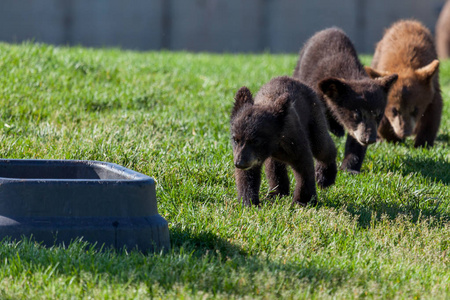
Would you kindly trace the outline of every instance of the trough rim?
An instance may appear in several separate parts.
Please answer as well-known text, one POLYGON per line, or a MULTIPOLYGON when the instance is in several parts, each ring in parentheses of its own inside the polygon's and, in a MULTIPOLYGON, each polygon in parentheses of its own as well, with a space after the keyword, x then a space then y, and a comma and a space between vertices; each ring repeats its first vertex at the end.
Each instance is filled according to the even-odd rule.
POLYGON ((110 182, 127 184, 128 183, 149 183, 154 184, 156 183, 154 178, 114 163, 94 160, 57 159, 0 159, 0 168, 4 163, 9 164, 9 163, 21 165, 52 166, 65 165, 78 166, 76 165, 91 167, 100 167, 114 173, 128 178, 103 179, 97 178, 92 179, 86 178, 66 178, 62 179, 54 178, 30 178, 8 177, 0 177, 0 184, 11 183, 43 183, 47 182, 52 183, 69 183, 73 184, 80 183, 95 183, 102 182, 106 183, 110 182))

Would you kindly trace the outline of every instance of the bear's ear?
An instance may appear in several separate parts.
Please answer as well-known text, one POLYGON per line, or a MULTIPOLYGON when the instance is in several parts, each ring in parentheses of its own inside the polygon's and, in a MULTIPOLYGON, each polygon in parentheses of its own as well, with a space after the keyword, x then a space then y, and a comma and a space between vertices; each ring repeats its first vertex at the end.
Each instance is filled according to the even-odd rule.
POLYGON ((385 92, 388 93, 393 84, 397 81, 398 77, 398 75, 394 73, 390 75, 378 78, 375 80, 379 81, 385 92))
POLYGON ((343 94, 347 91, 348 88, 346 83, 339 79, 335 78, 329 78, 321 81, 318 84, 320 91, 326 95, 329 99, 335 101, 333 102, 338 102, 339 96, 343 94))
POLYGON ((372 79, 376 79, 384 76, 389 75, 389 73, 384 71, 379 71, 372 68, 368 66, 365 66, 364 68, 366 72, 372 79))
POLYGON ((290 102, 289 95, 289 93, 285 92, 276 99, 273 104, 273 112, 277 117, 281 117, 284 118, 284 117, 288 111, 290 102))
POLYGON ((439 60, 435 59, 429 64, 423 67, 416 70, 415 73, 416 75, 419 79, 420 80, 427 83, 431 82, 431 80, 436 73, 437 73, 439 65, 439 60))
POLYGON ((253 99, 252 94, 248 88, 244 86, 237 91, 237 92, 235 96, 235 100, 234 105, 232 112, 232 116, 236 114, 243 105, 247 103, 253 105, 253 99))

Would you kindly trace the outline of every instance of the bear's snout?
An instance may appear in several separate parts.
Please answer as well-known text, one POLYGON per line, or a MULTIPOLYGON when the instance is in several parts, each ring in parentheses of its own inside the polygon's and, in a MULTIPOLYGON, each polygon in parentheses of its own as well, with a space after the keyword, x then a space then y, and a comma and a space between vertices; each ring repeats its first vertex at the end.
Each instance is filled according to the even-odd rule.
POLYGON ((235 161, 235 167, 241 169, 245 170, 250 168, 251 166, 251 164, 249 162, 240 160, 239 161, 235 161))
POLYGON ((374 121, 374 124, 370 124, 370 125, 364 123, 360 123, 357 128, 353 133, 354 138, 363 146, 367 146, 367 145, 375 143, 377 139, 376 123, 374 121))
POLYGON ((365 141, 364 141, 367 145, 375 143, 377 140, 377 135, 375 134, 370 134, 370 135, 366 137, 365 141))
POLYGON ((234 164, 236 168, 237 168, 245 170, 249 169, 258 164, 258 160, 255 155, 252 151, 250 151, 244 147, 245 148, 235 154, 234 164))

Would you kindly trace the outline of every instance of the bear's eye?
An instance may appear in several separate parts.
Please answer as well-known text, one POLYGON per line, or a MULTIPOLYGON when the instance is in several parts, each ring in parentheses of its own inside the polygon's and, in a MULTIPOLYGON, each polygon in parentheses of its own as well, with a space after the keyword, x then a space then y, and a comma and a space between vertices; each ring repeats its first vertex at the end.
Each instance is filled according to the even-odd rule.
POLYGON ((356 110, 353 114, 354 119, 358 121, 359 120, 361 119, 361 114, 359 110, 356 110))
POLYGON ((416 117, 418 114, 418 107, 415 107, 413 111, 411 112, 411 116, 416 117))
POLYGON ((394 106, 392 109, 392 113, 394 117, 398 115, 398 111, 394 106))
POLYGON ((235 145, 239 143, 239 139, 234 136, 233 135, 232 140, 233 144, 235 145))

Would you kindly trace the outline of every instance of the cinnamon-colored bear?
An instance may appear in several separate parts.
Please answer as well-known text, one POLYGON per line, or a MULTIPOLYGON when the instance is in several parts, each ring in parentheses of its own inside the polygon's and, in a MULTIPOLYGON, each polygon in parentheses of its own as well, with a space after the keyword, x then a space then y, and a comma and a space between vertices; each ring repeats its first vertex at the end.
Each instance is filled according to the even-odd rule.
POLYGON ((411 135, 415 135, 415 147, 428 146, 433 146, 440 123, 443 103, 439 83, 439 64, 432 36, 429 30, 419 22, 414 20, 403 20, 395 23, 386 31, 383 38, 377 45, 372 64, 372 68, 367 68, 367 72, 372 77, 394 73, 398 74, 398 79, 389 92, 384 116, 378 129, 379 137, 388 141, 398 142, 411 135))

